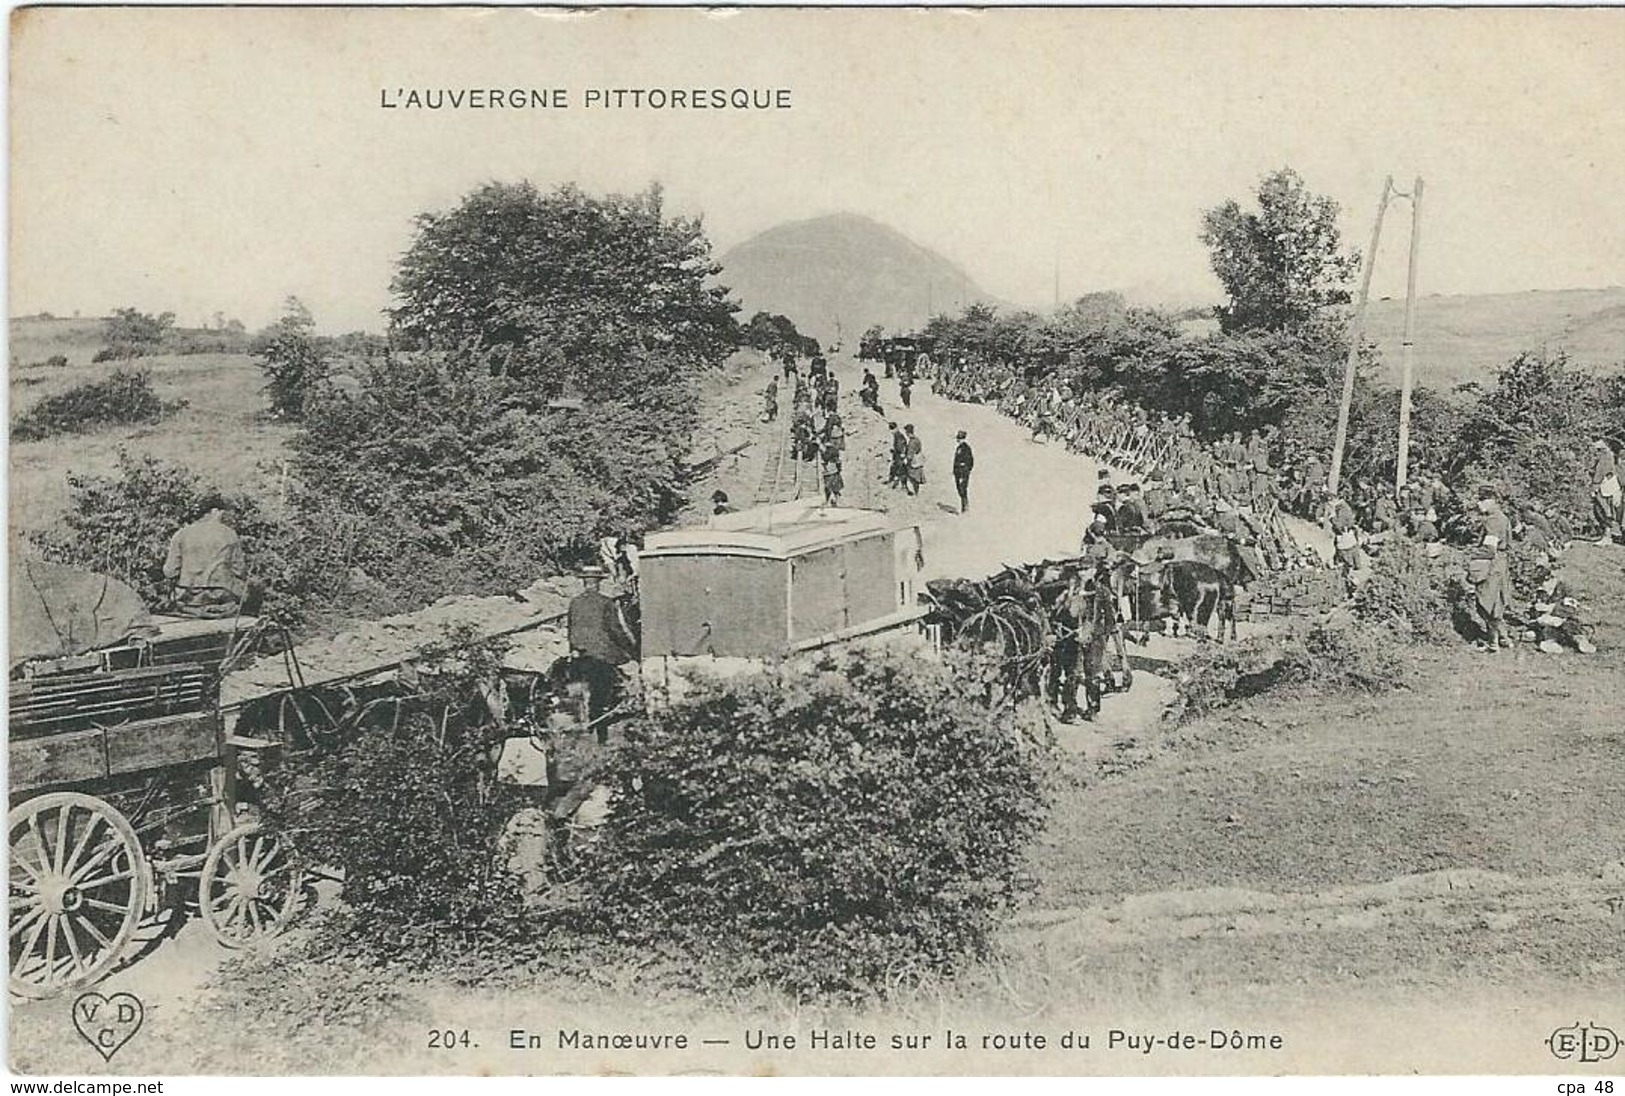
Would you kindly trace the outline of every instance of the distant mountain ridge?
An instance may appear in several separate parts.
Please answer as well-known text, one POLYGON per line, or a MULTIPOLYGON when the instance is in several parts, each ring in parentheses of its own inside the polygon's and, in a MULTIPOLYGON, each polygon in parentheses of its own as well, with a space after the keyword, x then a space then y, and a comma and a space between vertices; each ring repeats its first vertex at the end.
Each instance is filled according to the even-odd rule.
POLYGON ((801 330, 828 345, 838 336, 852 346, 864 330, 877 322, 891 332, 917 329, 935 312, 955 311, 974 301, 997 303, 959 266, 894 229, 856 213, 839 213, 775 226, 744 241, 722 255, 722 280, 742 303, 741 320, 760 310, 787 315, 801 330))

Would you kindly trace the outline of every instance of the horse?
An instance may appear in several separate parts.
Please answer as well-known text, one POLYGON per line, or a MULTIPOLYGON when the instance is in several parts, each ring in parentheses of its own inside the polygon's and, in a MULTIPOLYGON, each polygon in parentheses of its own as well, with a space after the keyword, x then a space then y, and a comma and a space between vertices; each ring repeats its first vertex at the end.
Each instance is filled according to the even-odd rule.
POLYGON ((1236 639, 1235 602, 1235 585, 1222 571, 1198 560, 1171 560, 1162 565, 1159 591, 1161 603, 1166 610, 1176 613, 1181 622, 1202 627, 1206 635, 1223 643, 1228 620, 1231 638, 1236 639), (1213 622, 1217 617, 1217 636, 1213 636, 1213 622))
POLYGON ((1052 697, 1061 708, 1061 719, 1066 722, 1078 715, 1077 694, 1080 683, 1086 695, 1086 707, 1081 713, 1084 719, 1093 720, 1100 710, 1106 646, 1118 626, 1117 607, 1109 572, 1101 569, 1092 574, 1076 573, 1051 615, 1051 625, 1055 638, 1050 654, 1049 684, 1052 697))

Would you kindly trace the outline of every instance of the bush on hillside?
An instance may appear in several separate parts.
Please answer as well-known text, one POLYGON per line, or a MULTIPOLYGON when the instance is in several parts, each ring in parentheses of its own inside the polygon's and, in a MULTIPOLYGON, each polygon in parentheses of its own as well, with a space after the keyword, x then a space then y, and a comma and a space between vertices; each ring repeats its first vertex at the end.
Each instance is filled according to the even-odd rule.
POLYGON ((289 297, 285 305, 285 315, 253 339, 252 352, 266 378, 266 388, 273 416, 295 422, 303 420, 306 407, 316 396, 329 375, 330 365, 323 343, 314 334, 314 320, 308 309, 295 297, 289 297))
POLYGON ((34 441, 62 434, 79 434, 109 427, 157 423, 180 406, 158 398, 147 372, 116 369, 105 379, 75 386, 62 393, 42 399, 13 422, 11 433, 15 441, 34 441))
POLYGON ((1429 559, 1419 544, 1404 540, 1393 541, 1375 561, 1368 576, 1354 593, 1353 611, 1361 621, 1386 630, 1402 641, 1447 642, 1455 638, 1452 598, 1445 566, 1439 559, 1429 559))
POLYGON ((1280 688, 1308 686, 1322 692, 1347 691, 1377 693, 1404 685, 1406 669, 1390 637, 1383 631, 1360 623, 1315 621, 1282 635, 1250 638, 1227 644, 1207 644, 1181 664, 1175 684, 1177 699, 1170 714, 1176 719, 1201 716, 1222 708, 1235 701, 1280 688))
POLYGON ((1013 730, 1011 713, 992 710, 971 698, 954 669, 905 652, 847 652, 824 656, 813 666, 780 666, 701 687, 672 710, 637 721, 616 761, 617 784, 609 821, 584 874, 591 892, 582 906, 601 930, 631 944, 677 944, 702 957, 743 964, 748 973, 802 996, 867 993, 926 971, 948 970, 985 950, 997 920, 1024 887, 1019 868, 1027 844, 1040 827, 1043 809, 1038 751, 1013 730))
POLYGON ((1625 439, 1625 374, 1602 378, 1571 369, 1564 354, 1524 353, 1501 370, 1494 388, 1479 395, 1467 410, 1454 447, 1454 468, 1465 482, 1495 482, 1514 497, 1551 503, 1576 528, 1589 526, 1591 484, 1588 475, 1593 442, 1600 438, 1625 439))
POLYGON ((681 383, 654 386, 636 403, 596 401, 576 410, 549 407, 528 382, 503 373, 498 355, 466 351, 404 355, 359 365, 355 392, 326 389, 304 408, 304 430, 293 440, 298 485, 293 501, 304 525, 319 511, 350 514, 356 524, 348 565, 359 567, 406 601, 422 603, 446 594, 512 589, 596 556, 598 537, 650 529, 671 520, 683 505, 683 455, 698 410, 694 390, 681 383))

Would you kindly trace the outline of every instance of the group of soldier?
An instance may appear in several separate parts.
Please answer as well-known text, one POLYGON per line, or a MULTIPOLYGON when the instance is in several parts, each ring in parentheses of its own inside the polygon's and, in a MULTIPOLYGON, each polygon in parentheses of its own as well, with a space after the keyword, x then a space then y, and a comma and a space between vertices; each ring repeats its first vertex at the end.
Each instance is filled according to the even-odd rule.
MULTIPOLYGON (((1468 572, 1481 649, 1493 651, 1513 644, 1514 597, 1507 554, 1514 537, 1532 545, 1546 562, 1527 610, 1522 638, 1546 650, 1594 650, 1575 600, 1554 576, 1562 544, 1555 510, 1534 500, 1507 500, 1492 485, 1481 488, 1476 499, 1461 497, 1433 470, 1396 489, 1351 476, 1335 491, 1328 486, 1328 469, 1317 454, 1290 450, 1271 430, 1229 434, 1207 444, 1197 440, 1189 417, 1154 414, 1104 393, 1075 391, 1063 382, 1034 380, 1014 364, 947 356, 935 372, 934 389, 949 398, 990 403, 1027 426, 1036 438, 1053 438, 1131 476, 1130 482, 1114 486, 1104 471, 1083 549, 1104 556, 1108 535, 1155 531, 1164 525, 1191 526, 1226 533, 1253 574, 1321 563, 1313 550, 1299 547, 1282 519, 1283 511, 1318 523, 1333 537, 1333 561, 1351 592, 1370 574, 1375 560, 1399 541, 1419 545, 1429 559, 1441 559, 1447 538, 1469 546, 1468 572)), ((1590 480, 1594 517, 1602 535, 1598 543, 1625 542, 1625 497, 1612 444, 1601 438, 1594 443, 1590 480)))
MULTIPOLYGON (((844 490, 843 464, 846 447, 846 428, 839 410, 840 383, 822 355, 813 355, 805 380, 801 376, 797 361, 793 357, 783 362, 784 381, 791 393, 791 419, 790 446, 792 460, 817 462, 825 504, 837 505, 844 490)), ((778 416, 779 379, 773 376, 764 392, 763 422, 775 422, 778 416)))

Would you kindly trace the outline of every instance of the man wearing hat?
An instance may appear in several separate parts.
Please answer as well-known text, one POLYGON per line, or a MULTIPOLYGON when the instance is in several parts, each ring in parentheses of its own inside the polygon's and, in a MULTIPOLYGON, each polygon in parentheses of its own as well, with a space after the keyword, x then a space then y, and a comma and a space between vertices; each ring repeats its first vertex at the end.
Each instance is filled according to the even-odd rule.
POLYGON ((1091 506, 1092 513, 1103 519, 1108 529, 1114 529, 1116 525, 1116 519, 1118 500, 1116 490, 1111 483, 1102 481, 1098 486, 1096 499, 1091 506))
POLYGON ((1153 470, 1148 479, 1142 498, 1144 513, 1148 527, 1154 529, 1171 506, 1171 499, 1159 471, 1153 470))
POLYGON ((1134 481, 1124 485, 1119 497, 1116 515, 1117 530, 1124 532, 1143 532, 1146 526, 1144 509, 1140 496, 1140 485, 1134 481))
POLYGON ((968 489, 970 478, 974 465, 974 454, 967 440, 967 432, 962 429, 956 433, 957 444, 954 452, 952 468, 954 481, 960 502, 961 514, 968 510, 968 489))
POLYGON ((590 720, 596 720, 612 707, 619 682, 617 667, 636 658, 636 643, 618 602, 601 593, 600 584, 605 575, 603 567, 591 566, 580 571, 585 589, 568 603, 567 636, 576 678, 586 682, 589 690, 588 715, 590 720))
POLYGON ((712 493, 711 498, 713 505, 713 515, 720 515, 735 512, 726 492, 719 489, 712 493))

